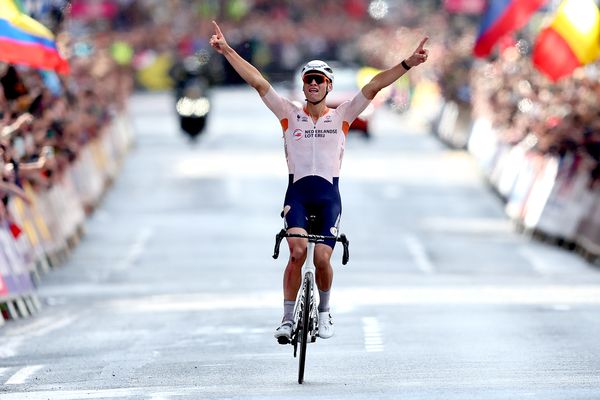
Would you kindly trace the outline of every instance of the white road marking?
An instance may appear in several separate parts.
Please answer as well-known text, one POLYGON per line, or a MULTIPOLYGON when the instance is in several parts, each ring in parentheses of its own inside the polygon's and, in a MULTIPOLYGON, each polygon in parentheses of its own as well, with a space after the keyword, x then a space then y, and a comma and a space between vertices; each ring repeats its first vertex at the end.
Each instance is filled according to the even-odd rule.
POLYGON ((546 258, 538 256, 532 251, 525 248, 520 248, 519 252, 529 263, 534 271, 541 275, 547 275, 551 274, 551 269, 547 265, 546 258))
POLYGON ((461 234, 492 235, 514 235, 514 228, 510 220, 503 218, 467 218, 429 217, 422 220, 420 224, 421 228, 425 229, 432 232, 439 232, 461 234))
MULTIPOLYGON (((471 305, 569 305, 600 305, 600 285, 591 284, 583 285, 533 285, 513 286, 491 285, 463 285, 430 287, 416 286, 375 287, 368 288, 360 287, 350 287, 335 289, 336 302, 343 304, 346 309, 353 309, 360 306, 391 305, 421 305, 425 304, 446 305, 466 304, 471 305)), ((183 312, 209 310, 279 309, 281 291, 264 291, 241 295, 214 293, 200 295, 192 294, 153 296, 115 300, 107 304, 115 311, 128 313, 133 312, 147 313, 162 312, 183 312)))
POLYGON ((570 253, 565 252, 557 248, 548 249, 535 246, 528 246, 519 249, 519 254, 528 261, 534 271, 541 275, 554 275, 580 273, 592 273, 593 271, 584 260, 570 253))
POLYGON ((146 246, 148 241, 154 233, 154 228, 146 227, 139 232, 134 242, 129 249, 128 253, 126 255, 117 265, 116 270, 124 270, 136 263, 139 258, 142 254, 146 246))
POLYGON ((426 274, 430 274, 434 273, 434 267, 432 262, 426 251, 426 250, 422 242, 417 237, 413 235, 407 234, 404 238, 405 243, 415 262, 417 267, 426 274))
POLYGON ((566 305, 585 304, 600 304, 600 285, 569 285, 511 286, 491 285, 459 286, 427 287, 411 287, 365 288, 341 289, 336 292, 336 301, 357 305, 388 305, 427 304, 450 305, 462 304, 477 305, 549 305, 562 304, 566 305))
POLYGON ((364 317, 362 319, 365 348, 366 352, 381 352, 384 350, 383 339, 379 321, 376 317, 364 317))
POLYGON ((196 335, 221 335, 226 334, 231 335, 262 334, 270 331, 270 328, 252 328, 241 326, 204 326, 200 327, 193 332, 196 335))
POLYGON ((0 346, 0 359, 13 357, 18 354, 18 350, 22 345, 26 338, 20 337, 10 337, 8 338, 3 338, 2 342, 2 346, 0 346))
POLYGON ((69 325, 75 321, 76 317, 74 316, 65 316, 54 321, 50 323, 45 326, 39 328, 31 335, 38 337, 44 336, 54 331, 69 325))
POLYGON ((9 378, 5 383, 7 385, 16 385, 25 383, 25 381, 43 367, 43 365, 34 365, 32 366, 28 366, 22 368, 9 378))
POLYGON ((132 397, 138 394, 143 394, 142 391, 126 388, 124 389, 90 390, 74 390, 64 391, 60 390, 54 391, 53 390, 47 391, 12 393, 3 394, 2 400, 22 400, 41 399, 64 400, 92 399, 95 398, 117 398, 132 397))
POLYGON ((34 337, 39 337, 44 336, 54 331, 69 325, 77 319, 77 316, 66 316, 62 317, 45 317, 34 320, 30 323, 18 327, 7 329, 6 334, 2 338, 2 346, 0 346, 0 358, 7 358, 16 356, 20 347, 27 341, 34 337))
POLYGON ((66 315, 58 318, 56 316, 50 317, 43 317, 30 321, 32 322, 21 326, 8 328, 6 331, 7 336, 21 336, 25 335, 32 336, 43 336, 74 321, 75 317, 66 315))
POLYGON ((150 397, 155 399, 162 398, 175 398, 192 395, 201 398, 202 393, 221 390, 223 386, 209 386, 195 387, 179 387, 175 388, 169 387, 139 387, 133 388, 99 389, 65 390, 49 390, 33 392, 11 393, 2 393, 2 400, 27 400, 38 399, 69 400, 91 399, 130 398, 137 399, 150 397))

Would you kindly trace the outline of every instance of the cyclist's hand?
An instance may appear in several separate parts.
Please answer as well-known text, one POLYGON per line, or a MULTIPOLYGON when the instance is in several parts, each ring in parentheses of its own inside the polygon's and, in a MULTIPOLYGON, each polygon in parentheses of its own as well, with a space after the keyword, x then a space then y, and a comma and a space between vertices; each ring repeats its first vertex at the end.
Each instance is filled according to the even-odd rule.
POLYGON ((405 61, 410 67, 414 67, 419 65, 425 62, 428 57, 429 51, 423 47, 427 41, 429 37, 424 37, 417 48, 410 57, 408 57, 405 61))
POLYGON ((211 37, 209 41, 210 45, 218 52, 223 55, 224 48, 225 50, 228 46, 224 36, 221 31, 217 23, 213 20, 212 22, 215 30, 215 32, 211 37))

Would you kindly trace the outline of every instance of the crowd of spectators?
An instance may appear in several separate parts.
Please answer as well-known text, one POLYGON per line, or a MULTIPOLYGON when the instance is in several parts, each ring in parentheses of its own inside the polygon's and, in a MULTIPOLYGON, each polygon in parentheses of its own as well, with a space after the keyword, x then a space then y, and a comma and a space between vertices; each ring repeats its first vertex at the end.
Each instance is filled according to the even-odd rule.
POLYGON ((562 160, 568 160, 573 169, 582 168, 591 175, 590 187, 597 187, 600 183, 600 116, 597 105, 600 100, 600 61, 576 70, 573 75, 554 83, 534 68, 530 54, 536 35, 525 32, 517 37, 517 42, 509 41, 498 44, 496 51, 490 59, 482 60, 473 58, 472 51, 477 31, 476 21, 463 20, 463 24, 452 24, 447 31, 439 59, 435 66, 435 78, 438 83, 443 98, 469 110, 473 119, 482 117, 490 121, 501 142, 507 145, 519 145, 541 154, 558 156, 562 160))
MULTIPOLYGON (((59 75, 53 72, 0 62, 0 171, 1 175, 0 186, 0 224, 8 223, 15 233, 15 228, 8 206, 11 197, 16 196, 28 204, 31 200, 23 189, 26 183, 37 191, 46 191, 62 178, 69 166, 77 160, 81 149, 98 135, 116 113, 124 110, 128 97, 133 87, 133 81, 129 72, 121 67, 111 52, 112 38, 108 38, 103 34, 96 34, 91 40, 94 50, 93 54, 69 56, 70 71, 69 75, 59 75)), ((61 40, 69 40, 65 31, 58 31, 61 40)))
MULTIPOLYGON (((134 62, 137 68, 143 68, 144 63, 167 54, 173 63, 177 58, 196 55, 208 62, 212 80, 221 84, 234 84, 241 83, 239 76, 219 57, 214 57, 207 40, 213 32, 211 21, 216 20, 227 35, 229 43, 273 82, 288 81, 300 65, 310 59, 334 60, 344 63, 356 63, 382 68, 397 63, 402 54, 409 54, 419 42, 425 16, 430 15, 441 1, 431 0, 416 2, 379 2, 386 5, 385 12, 369 9, 373 2, 368 0, 306 0, 291 2, 287 0, 272 1, 256 0, 251 2, 238 0, 197 2, 176 0, 169 2, 144 2, 144 12, 154 17, 144 19, 137 24, 140 35, 131 34, 137 57, 134 62)), ((434 35, 443 36, 441 32, 434 35)))
POLYGON ((494 62, 483 63, 472 69, 470 80, 472 110, 475 117, 484 117, 491 121, 502 142, 511 145, 521 144, 531 151, 557 156, 563 159, 569 159, 573 168, 585 168, 591 175, 590 187, 596 187, 600 181, 600 115, 597 105, 600 99, 600 83, 597 78, 599 64, 593 64, 577 71, 572 76, 554 83, 534 69, 529 55, 516 47, 506 48, 494 62))

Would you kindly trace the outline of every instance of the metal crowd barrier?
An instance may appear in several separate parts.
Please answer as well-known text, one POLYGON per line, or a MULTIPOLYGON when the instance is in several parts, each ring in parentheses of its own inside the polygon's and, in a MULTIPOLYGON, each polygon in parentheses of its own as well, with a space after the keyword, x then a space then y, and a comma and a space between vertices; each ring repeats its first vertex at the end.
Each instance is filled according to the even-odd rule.
POLYGON ((517 145, 510 145, 499 140, 499 136, 488 119, 479 117, 470 120, 470 114, 451 101, 446 102, 442 101, 438 114, 431 119, 431 129, 442 141, 454 148, 464 148, 476 159, 491 185, 505 201, 505 212, 522 232, 551 243, 576 251, 591 263, 600 259, 600 192, 592 183, 590 172, 595 165, 596 160, 577 158, 568 155, 561 158, 534 151, 528 141, 523 141, 517 145))
POLYGON ((469 138, 467 149, 478 161, 493 186, 506 202, 505 212, 521 230, 534 236, 569 249, 575 249, 589 261, 595 261, 600 255, 600 193, 593 187, 590 172, 596 162, 590 158, 581 158, 570 155, 559 157, 540 153, 532 149, 523 141, 514 147, 500 142, 488 121, 481 118, 475 120, 469 138))
POLYGON ((36 313, 42 308, 36 292, 36 287, 41 277, 64 262, 85 232, 85 219, 97 206, 107 188, 111 185, 119 170, 125 155, 133 143, 133 132, 126 112, 114 117, 110 124, 104 128, 99 136, 88 143, 82 150, 77 159, 54 185, 49 190, 37 191, 27 184, 23 187, 32 203, 27 204, 17 197, 11 198, 8 207, 14 219, 13 225, 7 221, 0 223, 0 325, 4 324, 5 320, 23 318, 36 313))

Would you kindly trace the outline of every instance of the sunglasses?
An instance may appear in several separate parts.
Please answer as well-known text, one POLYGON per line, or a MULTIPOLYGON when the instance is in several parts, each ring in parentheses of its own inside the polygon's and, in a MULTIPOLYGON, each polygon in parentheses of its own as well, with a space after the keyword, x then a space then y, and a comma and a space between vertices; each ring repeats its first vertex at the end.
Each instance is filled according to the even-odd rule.
POLYGON ((324 75, 318 74, 308 74, 302 77, 302 79, 305 84, 310 84, 314 80, 317 84, 321 84, 327 80, 329 80, 324 75))

